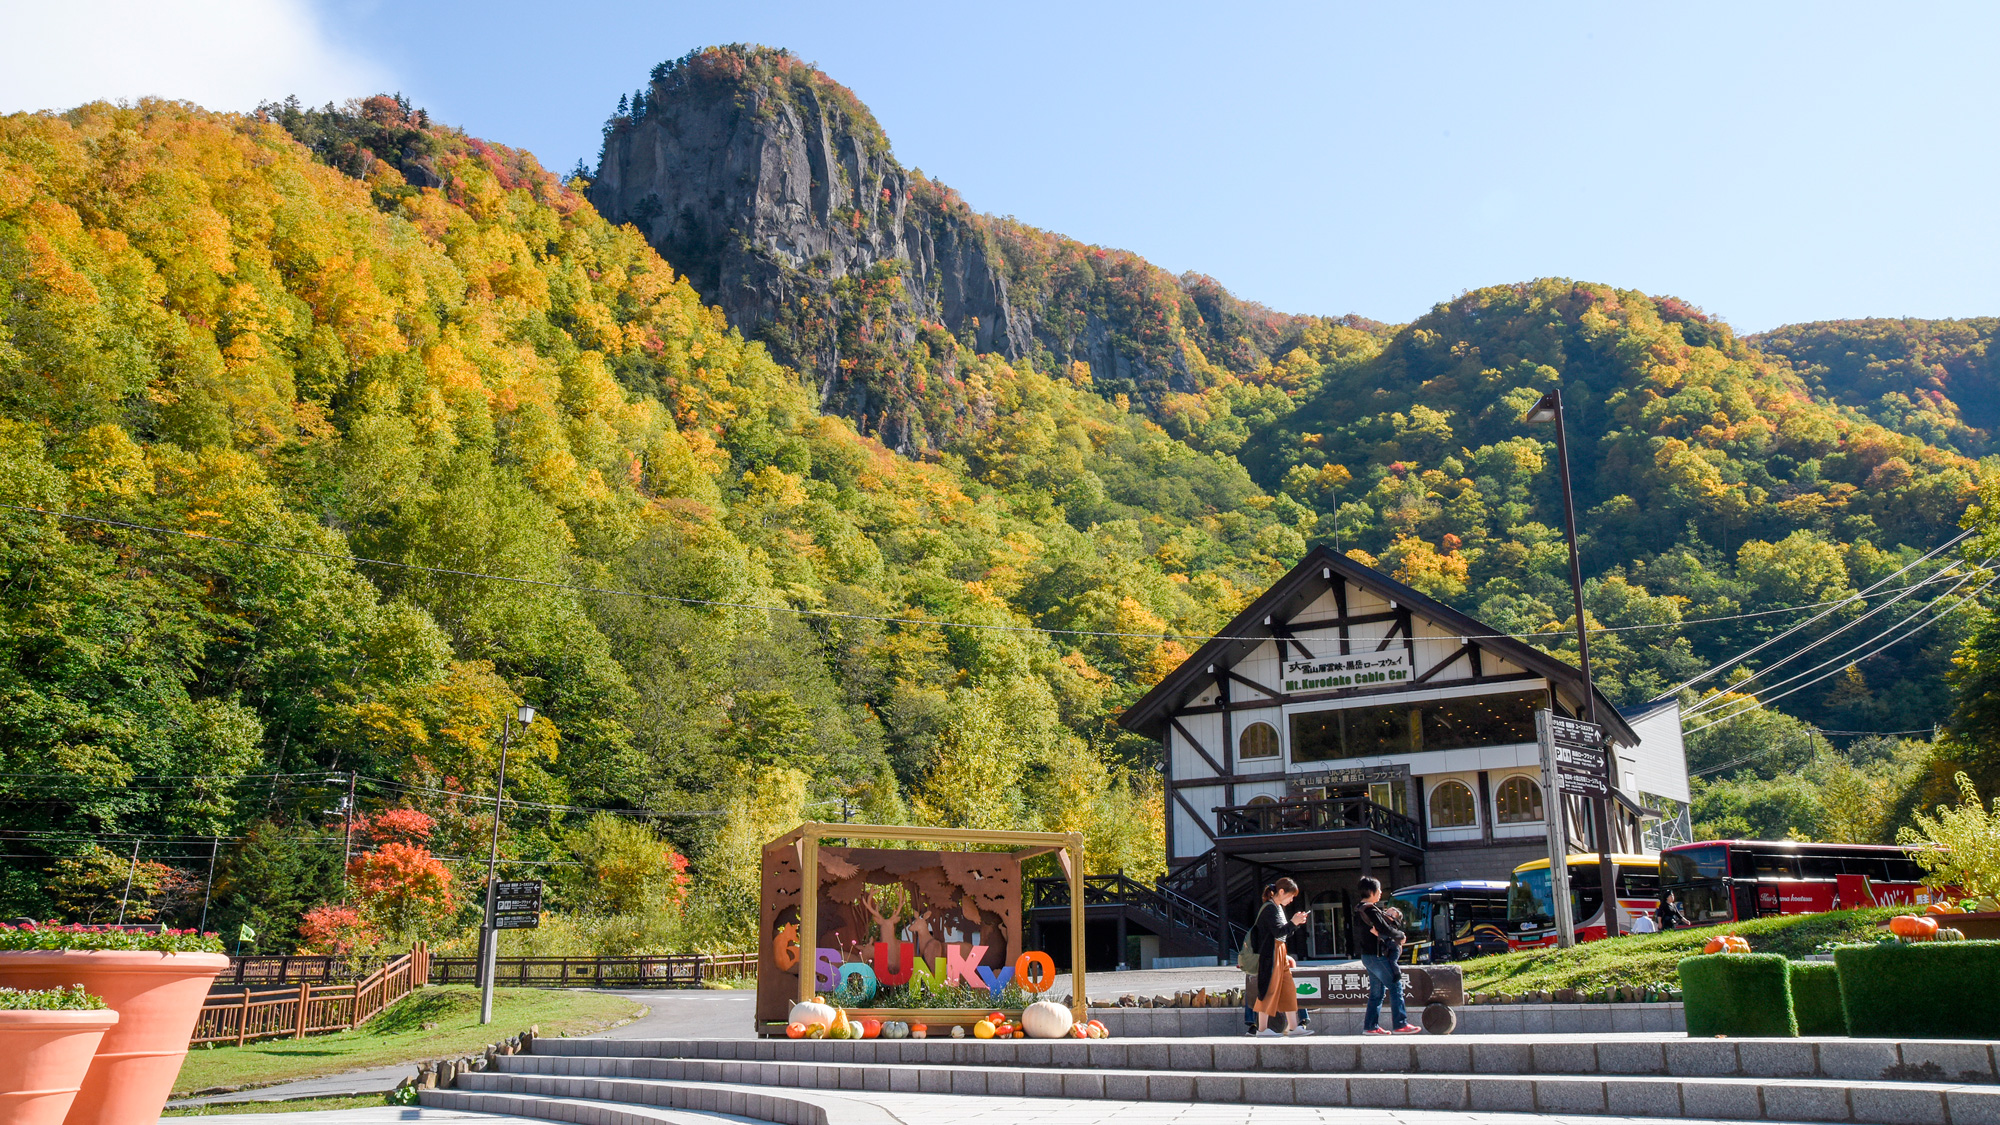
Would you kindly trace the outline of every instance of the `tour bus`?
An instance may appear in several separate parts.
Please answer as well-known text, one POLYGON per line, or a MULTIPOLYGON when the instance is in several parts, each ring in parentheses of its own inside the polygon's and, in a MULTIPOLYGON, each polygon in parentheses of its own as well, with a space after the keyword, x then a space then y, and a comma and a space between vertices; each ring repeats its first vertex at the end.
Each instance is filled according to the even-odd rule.
MULTIPOLYGON (((1525 863, 1515 869, 1509 889, 1506 934, 1509 947, 1516 950, 1546 947, 1557 943, 1549 860, 1545 858, 1525 863)), ((1657 909, 1660 870, 1657 856, 1614 854, 1616 899, 1620 933, 1630 933, 1634 918, 1657 909)), ((1567 858, 1572 916, 1577 941, 1597 940, 1607 936, 1597 855, 1581 853, 1567 858)))
POLYGON ((1724 840, 1671 846, 1661 852, 1660 891, 1674 891, 1690 924, 1725 923, 1778 914, 1799 914, 1870 905, 1922 905, 1933 901, 1933 890, 1925 886, 1923 871, 1902 846, 1830 844, 1807 842, 1724 840))
POLYGON ((1509 883, 1496 880, 1450 880, 1413 885, 1393 891, 1389 896, 1402 911, 1405 931, 1409 937, 1404 949, 1404 960, 1414 964, 1459 960, 1510 950, 1505 929, 1509 883))

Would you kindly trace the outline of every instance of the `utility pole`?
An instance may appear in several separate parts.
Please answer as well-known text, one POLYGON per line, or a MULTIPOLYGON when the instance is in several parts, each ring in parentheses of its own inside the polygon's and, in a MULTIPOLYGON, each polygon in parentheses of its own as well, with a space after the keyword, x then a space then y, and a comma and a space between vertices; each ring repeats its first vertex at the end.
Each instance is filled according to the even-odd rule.
POLYGON ((128 870, 128 875, 122 895, 117 924, 123 926, 130 891, 136 871, 136 864, 140 843, 140 839, 135 836, 130 866, 128 870))
MULTIPOLYGON (((1555 428, 1573 602, 1587 720, 1602 730, 1592 678, 1577 539, 1573 494, 1566 442, 1566 426, 1560 388, 1549 391, 1524 418, 1530 423, 1554 422, 1555 428)), ((1617 937, 1621 931, 1611 839, 1611 806, 1616 788, 1615 755, 1606 745, 1604 749, 1606 796, 1593 802, 1593 834, 1596 838, 1607 937, 1617 937)))
POLYGON ((211 856, 205 885, 204 900, 199 922, 196 930, 197 934, 205 932, 205 924, 212 894, 213 878, 219 846, 219 836, 212 838, 211 856))
POLYGON ((349 876, 348 867, 351 862, 351 846, 356 796, 356 771, 350 769, 348 791, 345 808, 345 822, 342 872, 343 902, 347 901, 349 876))
MULTIPOLYGON (((494 980, 497 955, 497 894, 496 871, 508 753, 511 734, 511 720, 503 716, 503 729, 494 815, 494 823, 487 870, 485 916, 482 932, 480 963, 481 997, 480 1024, 492 1023, 494 980)), ((535 718, 535 708, 524 705, 518 709, 517 715, 523 728, 535 718)))

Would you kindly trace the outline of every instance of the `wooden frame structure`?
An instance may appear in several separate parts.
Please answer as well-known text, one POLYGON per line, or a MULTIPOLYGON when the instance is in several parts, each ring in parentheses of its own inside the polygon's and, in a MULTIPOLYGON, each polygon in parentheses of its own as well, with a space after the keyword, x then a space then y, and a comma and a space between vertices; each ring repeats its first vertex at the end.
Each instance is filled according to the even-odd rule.
MULTIPOLYGON (((809 821, 771 841, 771 845, 796 844, 802 877, 799 907, 800 958, 798 964, 799 1002, 814 999, 817 980, 810 968, 813 936, 819 932, 819 843, 828 837, 938 844, 977 844, 1014 846, 1017 861, 1055 853, 1071 888, 1071 1011, 1077 1023, 1086 1020, 1083 838, 1082 833, 1062 833, 936 828, 809 821)), ((873 1009, 864 1009, 872 1019, 966 1023, 977 1021, 993 1009, 873 1009)))

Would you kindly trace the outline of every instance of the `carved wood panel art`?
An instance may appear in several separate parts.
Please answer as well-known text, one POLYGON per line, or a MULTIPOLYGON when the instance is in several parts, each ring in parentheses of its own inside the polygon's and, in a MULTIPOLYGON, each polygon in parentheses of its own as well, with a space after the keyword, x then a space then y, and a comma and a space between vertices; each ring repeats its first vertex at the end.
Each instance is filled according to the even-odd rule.
POLYGON ((757 1020, 783 1021, 799 993, 798 972, 813 972, 816 948, 838 949, 844 961, 870 962, 876 941, 911 941, 919 957, 930 960, 946 956, 948 945, 969 944, 986 946, 978 963, 996 969, 1013 964, 1022 951, 1020 858, 1009 852, 951 852, 839 847, 819 847, 820 886, 817 941, 791 944, 798 925, 801 890, 798 845, 785 839, 763 847, 759 935, 757 1020))

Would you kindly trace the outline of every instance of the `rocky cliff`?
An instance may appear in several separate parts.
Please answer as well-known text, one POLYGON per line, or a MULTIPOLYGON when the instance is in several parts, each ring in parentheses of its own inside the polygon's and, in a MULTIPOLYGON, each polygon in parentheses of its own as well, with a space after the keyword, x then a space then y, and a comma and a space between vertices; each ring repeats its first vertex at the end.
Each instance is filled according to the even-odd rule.
POLYGON ((734 46, 705 49, 661 65, 606 125, 604 149, 589 198, 611 221, 632 223, 745 333, 765 340, 780 359, 818 376, 824 402, 906 452, 935 446, 963 414, 955 357, 962 347, 1064 366, 1085 363, 1099 391, 1154 403, 1171 391, 1199 390, 1222 369, 1252 372, 1308 318, 1283 316, 1236 299, 1206 277, 1175 278, 1140 258, 975 213, 948 188, 900 166, 874 116, 851 92, 784 50, 734 46))

